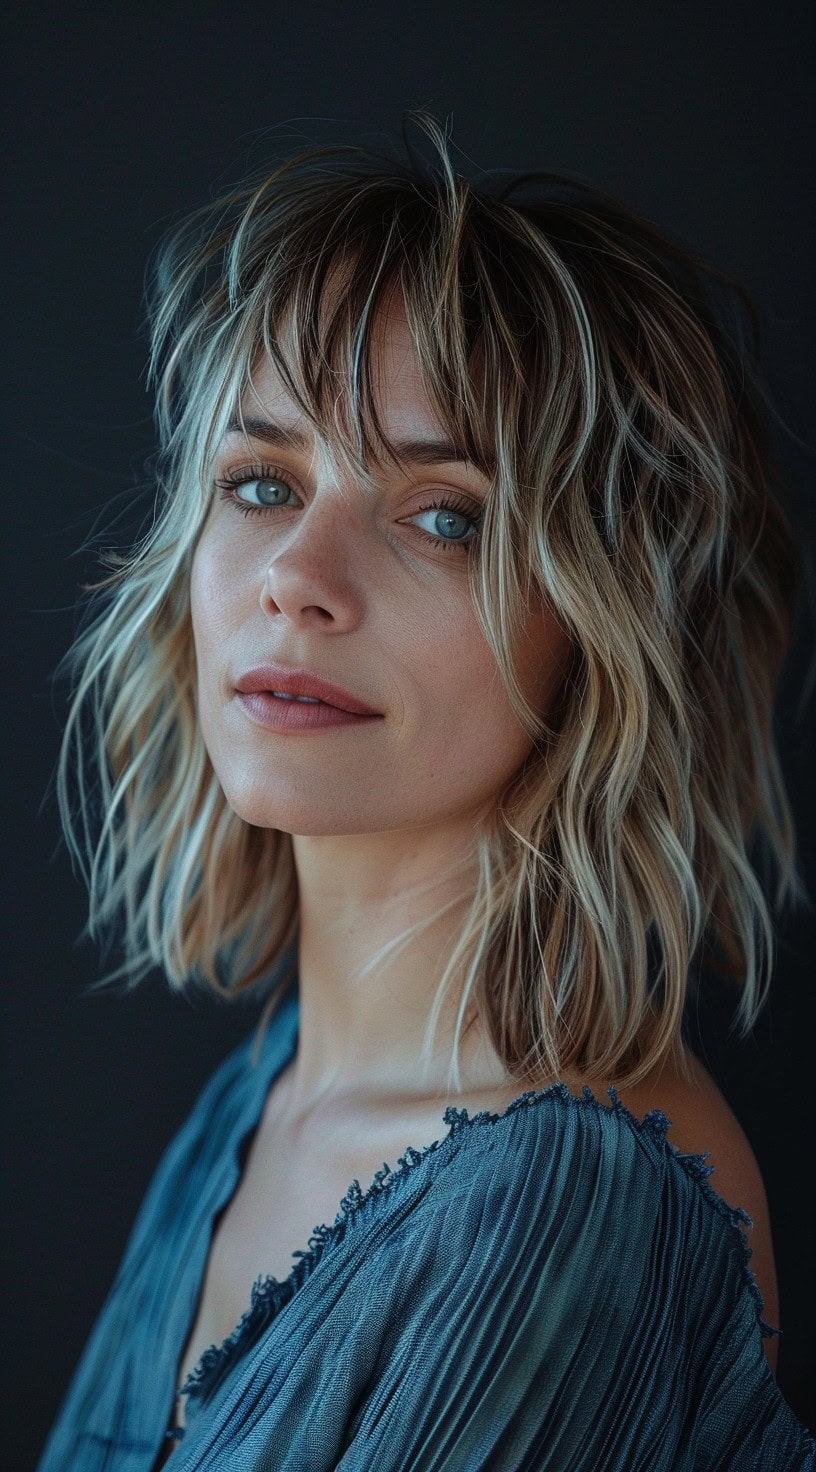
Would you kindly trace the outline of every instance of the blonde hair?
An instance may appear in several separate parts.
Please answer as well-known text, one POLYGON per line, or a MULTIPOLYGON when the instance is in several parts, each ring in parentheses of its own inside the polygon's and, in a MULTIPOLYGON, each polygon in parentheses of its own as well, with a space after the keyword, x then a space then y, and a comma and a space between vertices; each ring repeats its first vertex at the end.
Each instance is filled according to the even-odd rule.
MULTIPOLYGON (((457 986, 458 1020, 449 1078, 459 1087, 458 1046, 465 1017, 481 1020, 512 1079, 560 1078, 565 1070, 633 1085, 679 1048, 691 966, 705 957, 739 984, 738 1023, 745 1037, 767 998, 775 945, 769 907, 748 855, 757 838, 778 869, 775 905, 810 902, 796 865, 794 826, 772 733, 773 703, 802 577, 769 450, 764 402, 749 350, 736 345, 715 311, 714 286, 741 289, 604 193, 563 174, 518 175, 502 189, 478 187, 455 172, 441 127, 423 111, 413 114, 436 150, 438 167, 338 145, 309 149, 245 180, 173 226, 158 246, 145 283, 158 446, 154 522, 129 553, 101 552, 110 574, 94 584, 79 631, 58 668, 74 681, 56 775, 61 826, 90 893, 86 935, 96 937, 122 915, 125 961, 91 989, 126 978, 129 987, 158 965, 176 990, 195 982, 226 998, 267 996, 266 1020, 296 968, 298 899, 291 835, 247 824, 228 806, 199 729, 189 591, 191 560, 210 503, 212 457, 261 354, 269 355, 303 415, 334 438, 340 457, 367 486, 372 434, 397 458, 375 413, 368 356, 373 319, 392 289, 399 287, 429 393, 449 434, 491 478, 478 554, 467 562, 474 608, 532 750, 474 834, 478 872, 430 1014, 424 1059, 448 988, 457 986), (524 701, 509 653, 532 600, 545 598, 571 639, 571 660, 555 710, 545 720, 524 701), (351 265, 345 290, 327 311, 325 282, 338 263, 351 265), (77 777, 79 808, 70 810, 68 769, 77 777)), ((444 912, 437 911, 378 951, 366 971, 444 912)))

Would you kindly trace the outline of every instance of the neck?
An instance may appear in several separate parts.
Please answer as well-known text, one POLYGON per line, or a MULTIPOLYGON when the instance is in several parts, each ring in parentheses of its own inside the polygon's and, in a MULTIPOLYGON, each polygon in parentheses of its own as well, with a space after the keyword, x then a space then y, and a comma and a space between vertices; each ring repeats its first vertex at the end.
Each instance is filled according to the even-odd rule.
MULTIPOLYGON (((429 1065, 422 1067, 421 1055, 427 1022, 446 959, 462 925, 476 880, 464 833, 424 830, 414 833, 293 838, 300 899, 300 927, 298 949, 299 1026, 298 1050, 289 1075, 289 1108, 298 1115, 333 1102, 402 1100, 405 1104, 449 1096, 446 1083, 456 1025, 459 994, 449 995, 440 1014, 429 1065), (396 953, 373 962, 379 949, 408 927, 422 921, 444 905, 445 914, 425 926, 396 953)), ((507 1079, 506 1069, 477 1023, 460 1033, 459 1057, 464 1092, 495 1088, 507 1079)))

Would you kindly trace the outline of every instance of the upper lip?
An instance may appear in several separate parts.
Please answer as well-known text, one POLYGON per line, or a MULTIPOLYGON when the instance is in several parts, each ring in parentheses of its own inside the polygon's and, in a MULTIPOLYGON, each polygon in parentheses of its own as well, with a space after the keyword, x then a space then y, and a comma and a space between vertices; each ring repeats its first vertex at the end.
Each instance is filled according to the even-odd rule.
POLYGON ((236 689, 243 693, 275 691, 292 695, 300 695, 317 699, 348 712, 363 715, 376 715, 381 714, 344 689, 302 668, 288 669, 269 664, 256 666, 245 672, 236 681, 236 689))

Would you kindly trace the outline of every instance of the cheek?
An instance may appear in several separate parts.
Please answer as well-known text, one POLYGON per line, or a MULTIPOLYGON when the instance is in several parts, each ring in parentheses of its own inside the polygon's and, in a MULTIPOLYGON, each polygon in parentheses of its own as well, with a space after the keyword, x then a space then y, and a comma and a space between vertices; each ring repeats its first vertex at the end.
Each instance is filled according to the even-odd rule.
POLYGON ((210 594, 210 583, 206 558, 197 553, 193 561, 190 586, 190 604, 193 641, 196 659, 199 696, 206 685, 206 678, 212 645, 212 598, 210 594))
POLYGON ((205 606, 203 595, 204 591, 205 576, 203 568, 201 548, 200 543, 194 554, 191 567, 190 580, 190 609, 194 643, 198 651, 201 641, 202 611, 205 606))
POLYGON ((199 718, 206 731, 207 725, 207 693, 212 681, 216 678, 215 663, 216 656, 214 603, 211 584, 211 570, 205 549, 198 548, 193 558, 190 581, 190 610, 196 669, 196 680, 199 709, 199 718))
POLYGON ((491 681, 495 678, 495 662, 467 597, 441 596, 432 603, 415 603, 410 607, 395 600, 388 628, 383 630, 384 644, 394 650, 397 682, 401 679, 399 666, 406 681, 405 698, 415 702, 417 712, 422 711, 453 730, 465 715, 468 720, 490 700, 491 681))
POLYGON ((208 543, 201 543, 197 549, 192 562, 190 584, 190 608, 196 671, 196 682, 199 720, 211 759, 216 760, 226 692, 225 683, 234 624, 237 620, 236 609, 237 585, 226 579, 223 563, 208 543))
POLYGON ((239 580, 238 569, 230 566, 223 549, 216 548, 212 539, 202 537, 195 551, 191 567, 190 594, 191 617, 196 651, 205 657, 216 638, 222 646, 224 638, 236 620, 242 585, 239 580))
POLYGON ((460 625, 459 634, 447 646, 447 658, 437 665, 435 686, 438 698, 436 736, 441 734, 458 765, 484 784, 486 792, 508 778, 525 759, 531 746, 530 738, 516 717, 503 685, 492 651, 486 642, 474 615, 460 625))
POLYGON ((572 640, 549 609, 539 611, 528 621, 516 655, 520 682, 529 703, 545 718, 553 706, 561 689, 572 655, 572 640))
MULTIPOLYGON (((458 761, 486 791, 509 780, 528 757, 534 743, 516 716, 493 658, 476 621, 449 667, 444 694, 447 706, 447 738, 456 744, 458 761)), ((572 649, 572 641, 552 614, 539 611, 526 625, 515 652, 515 662, 521 689, 532 708, 546 720, 559 697, 572 649)))

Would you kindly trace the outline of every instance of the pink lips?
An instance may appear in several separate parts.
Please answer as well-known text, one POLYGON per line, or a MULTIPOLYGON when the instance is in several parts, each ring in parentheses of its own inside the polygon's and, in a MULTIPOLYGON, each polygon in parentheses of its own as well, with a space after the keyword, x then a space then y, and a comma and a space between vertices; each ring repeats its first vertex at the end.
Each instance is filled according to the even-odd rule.
POLYGON ((304 732, 347 725, 363 725, 379 718, 377 714, 365 715, 350 712, 318 700, 314 703, 281 698, 266 691, 236 692, 236 697, 249 717, 257 724, 273 730, 293 732, 298 731, 304 732))
MULTIPOLYGON (((268 664, 249 669, 236 680, 235 689, 243 694, 264 693, 279 692, 295 696, 304 696, 321 701, 326 705, 350 714, 372 716, 381 714, 344 689, 304 669, 288 669, 268 664)), ((287 706, 297 702, 278 702, 287 706)))

